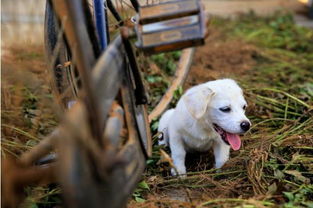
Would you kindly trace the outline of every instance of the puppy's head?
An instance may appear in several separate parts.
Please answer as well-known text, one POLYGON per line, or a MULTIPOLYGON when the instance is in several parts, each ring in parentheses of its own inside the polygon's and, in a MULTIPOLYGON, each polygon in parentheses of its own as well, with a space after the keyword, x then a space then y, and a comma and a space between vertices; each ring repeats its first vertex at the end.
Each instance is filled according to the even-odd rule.
POLYGON ((247 104, 243 96, 243 92, 236 82, 230 79, 220 79, 222 80, 211 81, 188 90, 184 97, 184 101, 188 110, 193 117, 198 120, 203 120, 204 124, 213 127, 216 132, 220 135, 222 140, 227 144, 231 145, 234 150, 238 150, 241 145, 241 141, 239 135, 244 133, 249 130, 251 123, 245 115, 245 111, 247 104))

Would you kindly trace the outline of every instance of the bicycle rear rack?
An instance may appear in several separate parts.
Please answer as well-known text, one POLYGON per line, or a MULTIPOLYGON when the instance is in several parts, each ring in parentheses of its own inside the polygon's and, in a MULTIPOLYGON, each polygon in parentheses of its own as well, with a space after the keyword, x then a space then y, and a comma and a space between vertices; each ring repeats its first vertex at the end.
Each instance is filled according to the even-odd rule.
POLYGON ((139 7, 139 13, 135 30, 137 37, 136 46, 146 53, 157 53, 171 51, 204 44, 205 34, 205 25, 206 25, 204 12, 199 0, 186 0, 184 1, 175 1, 158 4, 139 7))

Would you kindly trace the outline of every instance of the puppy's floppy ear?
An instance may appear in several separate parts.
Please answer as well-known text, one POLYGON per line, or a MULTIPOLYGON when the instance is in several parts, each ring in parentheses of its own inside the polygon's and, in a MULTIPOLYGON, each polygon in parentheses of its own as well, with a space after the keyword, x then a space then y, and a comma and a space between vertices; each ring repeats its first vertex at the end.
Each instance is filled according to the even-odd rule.
POLYGON ((190 90, 184 95, 183 100, 188 110, 192 116, 196 119, 200 119, 205 113, 207 109, 209 103, 212 97, 215 93, 209 88, 205 86, 200 86, 190 90))

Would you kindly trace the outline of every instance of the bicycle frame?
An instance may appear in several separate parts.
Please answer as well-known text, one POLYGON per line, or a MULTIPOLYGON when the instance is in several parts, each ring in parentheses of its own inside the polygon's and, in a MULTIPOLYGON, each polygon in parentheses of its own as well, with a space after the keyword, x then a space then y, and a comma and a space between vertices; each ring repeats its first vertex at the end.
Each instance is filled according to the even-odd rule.
MULTIPOLYGON (((127 201, 129 194, 133 191, 140 179, 145 167, 145 160, 146 156, 141 138, 142 134, 138 128, 135 115, 137 111, 134 107, 135 101, 135 95, 133 89, 133 84, 130 79, 131 69, 127 67, 125 58, 122 62, 119 57, 125 57, 126 54, 121 36, 112 41, 105 51, 98 59, 91 73, 90 80, 92 84, 98 105, 103 116, 101 118, 105 119, 109 130, 114 129, 121 129, 121 124, 125 122, 128 127, 128 134, 126 142, 120 150, 116 145, 121 142, 120 134, 114 135, 106 134, 107 130, 101 140, 107 145, 103 146, 98 145, 97 140, 92 139, 92 130, 90 127, 88 111, 87 105, 83 99, 78 99, 75 105, 67 111, 63 121, 50 137, 43 140, 36 146, 21 156, 20 163, 23 168, 32 170, 38 176, 44 176, 41 180, 47 183, 55 182, 56 178, 52 175, 57 172, 57 176, 61 176, 58 180, 62 185, 63 192, 67 200, 68 206, 81 208, 90 207, 101 207, 104 205, 111 207, 122 207, 127 201), (114 123, 114 116, 108 114, 118 92, 125 106, 123 106, 125 115, 122 121, 117 116, 114 123), (53 163, 42 167, 34 168, 34 164, 54 149, 63 149, 58 152, 58 158, 62 158, 53 163), (92 168, 88 165, 97 165, 92 168)), ((151 132, 142 132, 148 136, 151 132)), ((23 175, 19 175, 19 180, 22 180, 23 175)), ((15 194, 11 192, 5 192, 11 195, 15 194)), ((146 128, 149 126, 146 119, 146 128)), ((149 142, 148 146, 152 146, 149 142)))
MULTIPOLYGON (((73 180, 66 180, 62 181, 64 192, 70 201, 71 207, 82 207, 91 206, 89 201, 93 201, 92 207, 100 207, 104 205, 110 205, 110 207, 120 207, 126 203, 127 197, 135 187, 145 167, 144 156, 142 145, 137 144, 141 142, 140 133, 136 126, 135 109, 131 106, 134 106, 134 99, 129 99, 128 95, 135 93, 130 90, 133 86, 126 77, 129 77, 130 70, 126 65, 126 60, 120 61, 119 57, 124 57, 126 53, 122 41, 122 37, 117 37, 108 47, 98 60, 92 71, 91 80, 94 84, 95 94, 104 119, 108 117, 110 107, 118 93, 118 90, 121 86, 121 96, 124 104, 125 114, 125 121, 128 127, 135 127, 129 129, 129 135, 126 144, 116 154, 114 143, 119 143, 120 137, 112 138, 105 136, 102 138, 109 142, 108 146, 99 146, 89 140, 85 142, 88 137, 88 129, 85 117, 84 103, 79 101, 72 109, 71 108, 65 117, 70 119, 64 123, 66 131, 64 134, 66 141, 59 140, 61 146, 65 146, 69 148, 76 146, 85 148, 81 149, 89 149, 89 151, 96 160, 98 168, 95 168, 95 173, 89 173, 85 176, 78 176, 82 171, 77 169, 73 161, 73 157, 66 155, 61 156, 64 160, 60 161, 60 170, 63 170, 62 175, 68 175, 63 178, 73 178, 73 180), (102 195, 95 194, 97 189, 103 189, 103 194, 111 196, 103 198, 102 195), (94 175, 102 174, 102 182, 96 181, 94 175), (77 194, 77 190, 83 190, 83 195, 77 194), (86 180, 82 188, 81 177, 86 180), (110 187, 110 191, 106 189, 102 187, 110 187), (82 200, 89 197, 89 200, 82 200), (110 181, 105 179, 110 177, 110 181), (88 193, 84 192, 88 188, 88 193), (66 135, 72 135, 67 138, 66 135), (89 174, 94 177, 88 177, 89 174)), ((118 125, 109 125, 110 121, 110 116, 106 121, 108 128, 118 128, 118 125)), ((82 150, 77 156, 85 153, 82 150)))
MULTIPOLYGON (((46 171, 54 176, 58 176, 68 203, 72 207, 101 207, 106 204, 112 207, 121 207, 127 202, 127 198, 140 179, 145 166, 145 159, 151 155, 152 149, 152 143, 146 106, 147 100, 143 84, 132 46, 129 40, 134 34, 134 28, 128 29, 122 26, 120 35, 109 44, 106 17, 106 9, 102 9, 105 2, 115 18, 121 20, 110 0, 94 0, 95 23, 91 17, 88 5, 85 1, 51 0, 62 27, 61 31, 65 33, 67 43, 70 49, 82 82, 82 88, 75 105, 67 111, 62 122, 52 135, 43 140, 35 147, 22 155, 19 161, 24 168, 33 168, 37 162, 54 149, 65 150, 58 152, 59 159, 48 165, 49 170, 39 168, 37 173, 47 177, 46 171), (91 29, 96 28, 99 40, 95 34, 90 34, 91 29), (117 116, 118 109, 123 106, 122 116, 117 116), (122 138, 123 128, 127 128, 127 134, 122 138), (117 133, 109 134, 113 128, 117 133), (123 143, 122 148, 115 145, 123 143), (118 100, 117 108, 113 104, 118 100), (101 52, 99 48, 99 42, 101 45, 101 52), (61 170, 55 175, 56 170, 61 170), (91 24, 80 24, 86 22, 91 24), (103 195, 108 195, 104 199, 103 195)), ((136 11, 140 10, 137 0, 130 0, 136 11)), ((168 47, 173 48, 170 41, 168 47)))
POLYGON ((93 0, 94 4, 94 12, 95 24, 96 28, 100 43, 101 49, 103 51, 107 48, 109 41, 109 36, 107 19, 107 15, 106 4, 105 0, 93 0))

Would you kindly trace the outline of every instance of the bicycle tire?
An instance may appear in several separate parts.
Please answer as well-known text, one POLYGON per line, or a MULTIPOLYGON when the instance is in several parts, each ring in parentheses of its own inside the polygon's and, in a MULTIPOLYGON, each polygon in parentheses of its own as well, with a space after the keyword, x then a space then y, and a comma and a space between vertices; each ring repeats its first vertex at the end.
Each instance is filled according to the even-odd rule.
POLYGON ((308 14, 308 15, 310 19, 313 19, 313 1, 312 0, 308 2, 308 11, 309 9, 308 14))
MULTIPOLYGON (((119 153, 125 153, 128 161, 136 161, 136 171, 127 178, 130 179, 125 181, 123 175, 128 173, 126 165, 114 166, 114 171, 110 174, 104 180, 97 177, 97 174, 93 174, 97 168, 94 160, 90 159, 91 152, 87 151, 85 146, 80 144, 76 139, 72 137, 81 128, 77 126, 68 137, 66 132, 69 131, 70 127, 64 131, 64 141, 58 145, 62 150, 60 153, 60 177, 59 181, 60 181, 64 191, 66 204, 70 207, 85 207, 90 200, 95 201, 95 203, 89 203, 88 207, 98 207, 102 206, 102 203, 109 203, 107 207, 120 207, 126 203, 130 193, 135 187, 140 178, 145 166, 145 162, 146 158, 144 154, 144 149, 138 134, 139 130, 133 130, 133 137, 129 138, 131 142, 130 146, 124 145, 123 147, 124 151, 120 150, 119 153), (119 189, 115 189, 110 186, 113 178, 122 182, 117 186, 115 185, 119 189), (116 191, 121 190, 126 184, 129 188, 122 194, 116 194, 116 191), (83 191, 89 188, 94 190, 87 193, 83 191)), ((134 97, 132 94, 134 90, 130 82, 130 74, 126 80, 127 84, 125 86, 129 93, 124 93, 124 99, 128 99, 131 104, 128 108, 127 112, 129 112, 130 118, 132 121, 127 124, 128 131, 130 135, 130 128, 136 129, 138 128, 135 116, 134 106, 135 104, 134 97)), ((79 38, 84 39, 87 33, 81 32, 83 33, 72 33, 79 38)), ((79 102, 67 113, 67 118, 76 109, 79 102)), ((76 118, 70 121, 72 122, 61 124, 65 126, 71 126, 71 123, 76 123, 76 118)), ((70 16, 76 12, 82 15, 81 10, 76 11, 71 10, 72 14, 67 14, 70 16)), ((78 117, 78 121, 88 121, 88 118, 80 119, 78 117)), ((71 40, 67 40, 71 49, 72 47, 71 40)), ((85 94, 86 97, 82 97, 85 102, 89 94, 85 94)), ((125 52, 124 55, 118 56, 122 59, 126 56, 125 52)), ((68 37, 65 30, 66 39, 71 37, 68 37)), ((91 110, 85 105, 87 111, 91 110)), ((144 127, 149 130, 149 125, 144 127)), ((74 31, 77 26, 73 25, 74 30, 72 32, 74 31)), ((123 62, 127 65, 125 60, 120 60, 123 62)), ((80 30, 83 25, 79 25, 80 30)), ((65 28, 68 30, 72 30, 71 28, 65 28)), ((75 50, 79 50, 79 45, 75 50)), ((126 104, 122 106, 126 108, 126 104)), ((83 87, 87 85, 82 84, 83 87)), ((73 115, 80 115, 78 113, 73 115)), ((86 26, 82 28, 88 28, 86 26)), ((92 112, 88 112, 90 115, 92 112)))
MULTIPOLYGON (((66 196, 65 199, 67 206, 72 207, 99 207, 106 203, 106 206, 115 208, 123 206, 127 202, 127 198, 138 182, 145 166, 145 161, 147 154, 147 149, 151 148, 151 140, 147 139, 150 135, 149 128, 145 123, 148 119, 145 106, 140 105, 136 105, 134 91, 131 78, 132 75, 128 74, 126 80, 124 80, 124 90, 128 91, 124 94, 124 98, 131 104, 126 111, 130 114, 127 129, 133 128, 133 144, 130 146, 125 146, 124 152, 128 153, 127 158, 129 162, 136 161, 136 170, 133 174, 134 178, 130 177, 125 181, 126 177, 123 177, 127 172, 125 165, 117 166, 117 171, 107 176, 105 182, 101 184, 101 179, 93 171, 96 167, 95 161, 90 158, 90 153, 78 142, 70 136, 65 137, 64 142, 59 145, 60 148, 67 147, 66 151, 60 151, 67 156, 60 156, 60 181, 66 196), (95 187, 95 192, 91 191, 85 194, 80 190, 86 190, 91 187, 95 187), (117 191, 122 190, 125 185, 129 188, 122 194, 116 194, 117 191), (114 180, 118 180, 123 181, 117 185, 113 184, 114 180), (91 200, 100 203, 85 204, 91 200), (147 144, 143 139, 138 139, 146 137, 147 144), (73 177, 77 179, 75 181, 71 180, 73 177), (146 131, 140 135, 143 129, 146 131), (100 193, 105 193, 104 195, 100 193)), ((55 89, 60 94, 70 88, 73 76, 69 76, 73 71, 67 73, 61 72, 62 78, 56 76, 55 68, 56 64, 52 64, 52 70, 56 85, 61 87, 55 89), (64 76, 69 82, 65 81, 64 76)), ((68 50, 73 48, 65 32, 65 36, 63 43, 65 56, 62 57, 63 53, 58 54, 56 61, 71 57, 72 52, 68 50)), ((54 26, 52 32, 55 38, 61 27, 56 24, 55 15, 56 11, 50 7, 51 11, 49 15, 47 14, 46 20, 54 21, 54 24, 46 22, 46 26, 54 26)), ((47 36, 48 44, 48 49, 51 55, 57 44, 52 44, 54 39, 47 36), (51 45, 49 49, 49 44, 51 45)), ((88 100, 89 93, 85 93, 83 97, 84 101, 88 100)), ((78 36, 84 35, 73 31, 71 32, 78 36)), ((67 107, 67 101, 63 101, 63 106, 67 107)), ((89 28, 92 26, 84 25, 83 28, 89 28)), ((84 81, 80 90, 84 90, 84 81)), ((86 24, 86 21, 81 21, 80 24, 86 24)), ((79 51, 83 53, 81 44, 79 51)), ((127 106, 123 100, 123 107, 127 106)), ((90 107, 85 108, 90 112, 90 107)), ((93 48, 90 42, 89 48, 93 48)), ((90 115, 95 113, 88 112, 90 115)), ((81 12, 79 11, 71 11, 74 12, 81 12)), ((132 71, 128 70, 129 74, 132 71)), ((126 55, 120 57, 121 59, 126 55)), ((48 29, 45 30, 49 33, 48 29)))
POLYGON ((68 102, 74 99, 77 95, 77 89, 74 85, 73 78, 73 69, 69 66, 63 66, 70 61, 70 53, 68 47, 62 34, 59 34, 60 28, 56 16, 53 11, 52 6, 50 1, 46 1, 45 13, 44 28, 44 38, 46 55, 47 63, 49 64, 48 69, 51 78, 50 85, 51 85, 53 94, 56 99, 58 104, 64 109, 68 108, 68 102), (63 95, 68 90, 67 95, 63 95), (57 51, 57 53, 54 52, 57 51))
MULTIPOLYGON (((62 184, 67 206, 69 207, 82 208, 88 207, 95 208, 99 208, 104 206, 110 208, 119 208, 125 206, 130 195, 135 188, 141 177, 145 167, 145 157, 138 139, 136 131, 132 131, 133 134, 132 139, 128 140, 128 144, 125 144, 118 154, 124 160, 119 164, 115 164, 110 171, 102 171, 102 173, 106 173, 106 177, 102 178, 96 170, 100 169, 93 159, 91 154, 86 150, 78 140, 70 136, 66 137, 66 133, 64 135, 66 139, 64 143, 62 142, 61 146, 68 146, 67 151, 62 151, 61 154, 62 161, 60 165, 61 166, 59 174, 61 183, 62 184)), ((129 79, 124 79, 124 92, 123 99, 129 99, 130 102, 132 92, 129 79)), ((135 123, 135 118, 131 116, 129 119, 128 124, 135 123)), ((132 109, 127 110, 132 111, 132 109)))
MULTIPOLYGON (((51 70, 53 79, 52 80, 52 88, 56 98, 60 101, 61 106, 66 109, 68 101, 76 98, 79 86, 74 80, 75 78, 78 79, 78 75, 77 70, 73 69, 70 66, 65 68, 62 72, 56 68, 51 70), (62 95, 66 90, 72 92, 66 96, 62 95), (58 98, 66 97, 63 99, 58 99, 58 98)), ((49 0, 47 3, 45 17, 45 41, 46 49, 48 56, 48 60, 52 60, 52 52, 56 44, 56 39, 59 27, 56 21, 55 15, 49 4, 49 0)), ((182 69, 180 73, 188 74, 190 67, 190 61, 185 60, 192 60, 193 53, 185 51, 185 55, 181 56, 177 63, 177 68, 182 69)), ((158 118, 163 111, 167 108, 169 102, 165 100, 164 96, 156 105, 149 116, 150 120, 158 118), (168 103, 164 106, 164 102, 168 103)), ((61 64, 70 61, 69 56, 70 53, 65 41, 61 45, 60 53, 55 65, 65 65, 61 64)), ((131 17, 134 13, 136 9, 129 9, 129 5, 122 5, 126 3, 121 0, 119 7, 119 11, 124 17, 124 22, 128 22, 133 18, 131 17), (126 6, 128 9, 124 11, 126 6)), ((185 79, 179 78, 176 74, 172 83, 176 83, 180 86, 182 85, 185 79)), ((117 28, 122 25, 120 20, 116 20, 117 22, 113 27, 117 28)), ((170 91, 176 90, 177 85, 174 90, 172 85, 167 89, 170 91)), ((113 16, 106 16, 106 22, 108 23, 110 18, 113 16)), ((173 97, 167 95, 166 99, 169 100, 173 97)), ((168 0, 159 0, 160 3, 168 0)), ((108 7, 112 7, 112 3, 109 4, 108 7)), ((152 3, 157 3, 157 1, 152 1, 152 3)), ((108 28, 108 24, 106 24, 107 30, 108 28)), ((142 60, 143 56, 140 57, 142 60)), ((145 3, 149 4, 148 2, 145 3)))
MULTIPOLYGON (((139 123, 148 118, 144 106, 136 104, 132 75, 127 63, 125 69, 128 74, 123 81, 120 98, 124 108, 128 114, 126 117, 129 139, 118 153, 127 159, 120 164, 113 167, 108 176, 105 177, 105 183, 100 183, 99 172, 95 174, 92 172, 97 169, 97 165, 94 159, 90 158, 91 152, 79 143, 73 136, 77 134, 78 125, 70 133, 66 127, 71 124, 81 120, 76 117, 75 109, 79 109, 79 104, 83 103, 81 109, 85 109, 90 114, 94 113, 90 107, 93 103, 88 103, 88 94, 84 94, 75 106, 70 111, 66 112, 65 121, 72 114, 74 119, 69 122, 63 121, 57 130, 63 129, 57 139, 60 156, 56 162, 61 168, 56 173, 59 177, 62 186, 69 185, 63 189, 66 205, 72 207, 101 207, 103 206, 115 208, 124 206, 127 202, 127 199, 139 180, 145 166, 145 161, 146 157, 144 149, 146 149, 152 144, 142 144, 142 140, 138 139, 143 136, 139 134, 140 130, 139 123), (73 188, 71 181, 74 177, 78 184, 72 193, 68 191, 68 187, 73 188), (99 184, 100 189, 96 189, 92 192, 87 188, 94 187, 98 187, 99 184), (140 114, 141 118, 136 118, 140 114), (118 186, 115 181, 119 181, 118 186), (72 173, 79 174, 74 176, 72 173), (68 156, 61 156, 64 154, 68 156)), ((60 33, 60 29, 51 5, 47 5, 47 11, 45 21, 45 31, 47 56, 51 66, 50 70, 54 79, 55 91, 61 95, 69 89, 70 85, 69 81, 76 81, 69 74, 75 72, 74 64, 70 70, 61 70, 69 66, 63 64, 72 60, 72 52, 70 49, 74 48, 64 35, 60 33), (61 67, 56 66, 61 65, 61 67)), ((92 53, 97 54, 97 48, 92 41, 87 45, 92 53)), ((32 151, 33 161, 28 161, 30 165, 41 159, 38 154, 32 151)), ((84 30, 89 30, 83 35, 90 34, 91 27, 82 21, 84 30)), ((65 97, 61 97, 60 104, 67 108, 68 102, 65 97)), ((92 127, 92 122, 90 125, 90 117, 86 116, 82 120, 88 123, 88 127, 92 127)), ((149 126, 143 126, 147 131, 143 133, 150 137, 149 126)), ((49 170, 52 172, 54 164, 46 164, 47 166, 51 165, 49 170)), ((47 154, 49 150, 46 149, 39 154, 47 154)), ((88 69, 92 67, 93 61, 90 60, 88 69)), ((49 145, 54 146, 54 141, 50 143, 49 145)), ((82 52, 81 42, 79 51, 82 52)), ((89 86, 83 84, 83 87, 89 86)), ((91 138, 96 135, 90 135, 91 138)), ((69 100, 73 99, 70 96, 69 100)), ((72 1, 77 3, 79 1, 72 1)), ((119 57, 126 57, 124 55, 119 57)), ((82 92, 89 92, 87 90, 82 92)))
MULTIPOLYGON (((79 89, 82 84, 79 78, 79 72, 71 62, 72 58, 71 50, 70 50, 66 39, 64 35, 59 33, 63 33, 62 29, 54 11, 51 4, 51 0, 47 0, 45 9, 44 32, 44 42, 47 60, 49 64, 48 70, 51 78, 51 85, 53 92, 58 104, 60 105, 62 109, 67 109, 72 105, 71 101, 75 101, 77 98, 79 89)), ((88 34, 91 35, 93 34, 92 39, 92 47, 97 58, 100 54, 100 47, 98 47, 98 40, 94 30, 93 25, 88 25, 88 34)))

